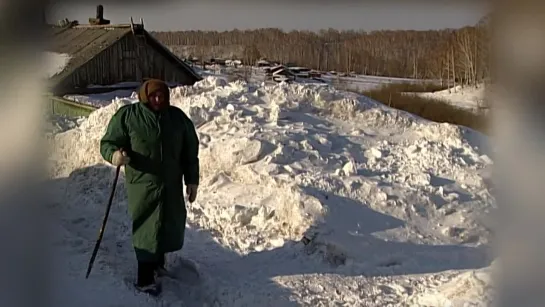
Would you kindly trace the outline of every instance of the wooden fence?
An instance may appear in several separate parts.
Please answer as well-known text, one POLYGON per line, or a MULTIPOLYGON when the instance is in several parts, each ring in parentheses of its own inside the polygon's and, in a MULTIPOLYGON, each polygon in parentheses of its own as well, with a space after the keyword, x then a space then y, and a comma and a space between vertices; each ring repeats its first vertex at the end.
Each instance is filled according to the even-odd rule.
POLYGON ((50 114, 66 116, 73 117, 79 117, 83 116, 86 117, 98 108, 96 107, 82 104, 49 94, 45 94, 46 98, 48 107, 48 111, 50 114))

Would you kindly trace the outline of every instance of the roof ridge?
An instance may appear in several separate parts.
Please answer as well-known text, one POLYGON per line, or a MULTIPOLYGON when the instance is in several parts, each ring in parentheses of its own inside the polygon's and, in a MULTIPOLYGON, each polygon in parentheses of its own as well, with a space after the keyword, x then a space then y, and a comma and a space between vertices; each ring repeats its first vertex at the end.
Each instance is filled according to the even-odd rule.
POLYGON ((131 28, 131 25, 129 24, 115 24, 101 25, 83 24, 79 24, 71 27, 77 29, 91 29, 110 28, 131 28))
POLYGON ((114 24, 102 25, 82 24, 71 25, 65 26, 61 26, 54 24, 48 24, 47 26, 51 28, 56 28, 63 29, 61 28, 76 29, 91 29, 112 28, 131 28, 131 24, 114 24))

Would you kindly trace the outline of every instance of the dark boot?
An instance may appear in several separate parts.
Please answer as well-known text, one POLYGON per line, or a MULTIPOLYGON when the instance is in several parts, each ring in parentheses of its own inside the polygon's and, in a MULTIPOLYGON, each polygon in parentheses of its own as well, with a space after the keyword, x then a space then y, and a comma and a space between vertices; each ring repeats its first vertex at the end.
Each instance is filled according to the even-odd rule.
POLYGON ((161 290, 160 284, 156 283, 155 277, 154 270, 155 272, 156 263, 150 262, 138 262, 138 271, 137 282, 135 285, 136 289, 141 292, 146 293, 153 296, 157 296, 160 294, 161 290))
POLYGON ((158 267, 165 268, 166 260, 166 256, 165 254, 161 254, 159 257, 158 264, 157 262, 158 266, 158 267))
POLYGON ((169 272, 167 271, 165 266, 166 264, 166 257, 163 253, 159 258, 155 271, 158 277, 162 277, 169 276, 169 272))

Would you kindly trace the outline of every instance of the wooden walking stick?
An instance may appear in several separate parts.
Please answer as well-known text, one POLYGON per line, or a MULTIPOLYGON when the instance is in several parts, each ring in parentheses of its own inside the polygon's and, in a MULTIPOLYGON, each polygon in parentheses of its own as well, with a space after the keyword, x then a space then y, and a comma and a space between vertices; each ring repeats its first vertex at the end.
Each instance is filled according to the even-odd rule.
POLYGON ((109 215, 118 179, 120 171, 121 166, 117 166, 114 180, 109 200, 106 210, 106 212, 100 229, 98 238, 95 245, 90 261, 88 267, 86 275, 86 279, 88 278, 90 273, 92 269, 93 264, 99 249, 99 247, 103 237, 104 231, 109 215))

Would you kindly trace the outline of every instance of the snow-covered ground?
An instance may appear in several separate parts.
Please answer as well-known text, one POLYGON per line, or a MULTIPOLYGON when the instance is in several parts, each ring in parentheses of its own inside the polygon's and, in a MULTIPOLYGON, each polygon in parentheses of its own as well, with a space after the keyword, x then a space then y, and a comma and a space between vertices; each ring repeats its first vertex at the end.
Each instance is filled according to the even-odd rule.
MULTIPOLYGON (((413 83, 434 82, 434 80, 425 80, 405 78, 385 77, 362 75, 357 75, 353 77, 342 77, 330 74, 331 73, 324 73, 320 79, 323 81, 301 78, 296 79, 296 83, 309 83, 335 85, 339 85, 344 89, 359 92, 373 89, 385 84, 396 83, 413 83)), ((226 77, 236 69, 232 67, 224 67, 217 65, 208 65, 206 71, 199 65, 194 65, 194 69, 200 74, 204 76, 226 77)), ((265 79, 265 75, 263 69, 255 67, 252 67, 249 79, 250 82, 263 82, 265 79)), ((238 70, 242 70, 245 68, 241 66, 238 70)))
POLYGON ((486 86, 482 85, 478 87, 471 86, 467 86, 463 87, 459 86, 444 90, 435 92, 423 93, 412 93, 414 94, 423 97, 433 98, 441 100, 458 107, 470 110, 477 110, 481 107, 485 107, 485 87, 486 86))
POLYGON ((327 74, 322 78, 329 83, 336 85, 346 90, 361 92, 370 90, 375 89, 386 84, 391 84, 410 83, 414 84, 429 83, 433 82, 433 80, 428 80, 414 79, 404 78, 384 77, 364 75, 357 75, 354 77, 340 77, 327 74))
POLYGON ((159 301, 135 293, 122 279, 135 276, 135 262, 130 239, 130 222, 126 210, 126 197, 121 176, 105 235, 91 276, 85 281, 84 274, 103 217, 115 170, 103 161, 99 153, 99 141, 111 116, 119 107, 134 102, 129 99, 118 99, 93 113, 76 128, 57 134, 51 170, 52 188, 56 201, 51 208, 58 233, 55 251, 59 257, 57 306, 437 306, 463 306, 464 302, 482 303, 486 300, 491 257, 487 245, 490 237, 485 218, 495 209, 495 201, 486 184, 492 162, 486 138, 475 131, 447 124, 437 124, 385 106, 363 96, 338 91, 330 87, 310 84, 281 84, 262 86, 209 77, 192 87, 179 87, 171 91, 171 101, 191 117, 199 131, 202 181, 197 201, 188 206, 188 222, 184 249, 168 257, 169 267, 175 271, 183 258, 195 261, 202 275, 199 283, 164 281, 165 294, 159 301))

